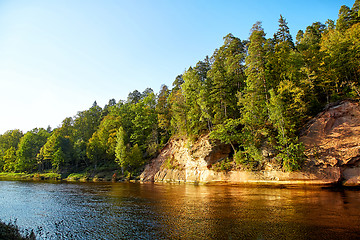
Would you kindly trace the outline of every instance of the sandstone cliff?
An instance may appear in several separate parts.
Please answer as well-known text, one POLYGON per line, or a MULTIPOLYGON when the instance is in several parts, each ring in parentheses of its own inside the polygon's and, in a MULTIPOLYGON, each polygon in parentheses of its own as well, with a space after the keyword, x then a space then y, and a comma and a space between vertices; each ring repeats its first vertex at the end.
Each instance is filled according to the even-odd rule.
POLYGON ((348 101, 343 101, 338 103, 328 106, 326 110, 321 113, 308 124, 300 139, 304 143, 306 150, 306 154, 308 158, 304 169, 311 169, 314 171, 322 171, 326 169, 333 169, 340 172, 340 181, 345 185, 351 186, 360 184, 360 108, 359 103, 348 101))
POLYGON ((211 141, 208 135, 203 136, 192 145, 185 139, 177 138, 172 139, 162 150, 158 157, 152 160, 146 167, 140 177, 142 181, 165 182, 210 183, 224 182, 231 183, 262 183, 295 184, 335 184, 342 181, 345 185, 360 185, 360 108, 358 102, 344 101, 329 107, 316 117, 306 126, 300 139, 305 144, 307 159, 302 170, 294 172, 285 172, 274 166, 267 164, 262 171, 233 170, 229 171, 217 171, 213 165, 224 160, 231 155, 231 146, 211 141))

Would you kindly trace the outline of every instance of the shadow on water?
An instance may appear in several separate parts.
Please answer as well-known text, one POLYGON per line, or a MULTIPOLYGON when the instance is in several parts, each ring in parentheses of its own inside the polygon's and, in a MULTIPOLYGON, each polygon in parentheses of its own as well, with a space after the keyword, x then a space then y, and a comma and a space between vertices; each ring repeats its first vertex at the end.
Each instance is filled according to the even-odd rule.
POLYGON ((360 237, 360 191, 343 189, 299 189, 227 186, 206 186, 159 184, 115 183, 84 183, 80 184, 56 183, 0 182, 0 204, 8 207, 0 209, 0 218, 4 219, 17 218, 20 226, 35 229, 41 225, 45 238, 64 239, 341 239, 356 239, 360 237))

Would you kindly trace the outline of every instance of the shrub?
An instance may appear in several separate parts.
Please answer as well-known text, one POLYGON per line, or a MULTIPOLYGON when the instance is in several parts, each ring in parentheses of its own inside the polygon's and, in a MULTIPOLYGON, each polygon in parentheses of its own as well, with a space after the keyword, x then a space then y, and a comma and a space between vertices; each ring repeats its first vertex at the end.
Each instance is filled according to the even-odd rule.
POLYGON ((24 231, 25 233, 23 237, 18 226, 16 225, 16 221, 7 223, 0 221, 0 239, 13 240, 35 240, 36 238, 34 233, 31 229, 31 231, 26 230, 24 231))

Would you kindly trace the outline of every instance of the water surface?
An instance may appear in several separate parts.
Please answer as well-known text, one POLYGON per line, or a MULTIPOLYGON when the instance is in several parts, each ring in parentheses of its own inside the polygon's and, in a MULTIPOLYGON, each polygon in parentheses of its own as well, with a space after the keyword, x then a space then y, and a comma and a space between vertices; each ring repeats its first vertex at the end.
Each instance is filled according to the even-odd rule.
POLYGON ((360 191, 354 190, 292 189, 243 187, 239 186, 205 186, 158 184, 110 183, 57 183, 10 181, 0 181, 0 219, 6 221, 17 219, 17 224, 22 228, 30 228, 40 232, 39 239, 360 239, 360 191))

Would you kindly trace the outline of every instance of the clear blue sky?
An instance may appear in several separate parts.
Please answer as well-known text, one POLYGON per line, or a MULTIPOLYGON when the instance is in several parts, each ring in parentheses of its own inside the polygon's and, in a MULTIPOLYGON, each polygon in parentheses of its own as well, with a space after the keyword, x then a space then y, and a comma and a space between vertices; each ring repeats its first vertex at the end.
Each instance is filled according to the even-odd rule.
POLYGON ((101 0, 97 1, 87 0, 0 0, 0 134, 12 129, 20 129, 25 132, 36 127, 57 127, 65 117, 73 117, 77 112, 90 108, 95 99, 102 108, 112 98, 126 100, 128 93, 136 89, 142 91, 149 86, 157 93, 162 83, 171 86, 175 77, 207 55, 211 56, 214 50, 222 45, 224 36, 230 33, 242 39, 248 39, 250 27, 257 21, 262 21, 267 36, 271 37, 278 27, 278 20, 281 13, 287 20, 294 39, 298 31, 317 21, 324 22, 328 19, 336 19, 340 5, 353 6, 354 0, 305 0, 299 1, 277 0, 232 0, 126 0, 101 0))

